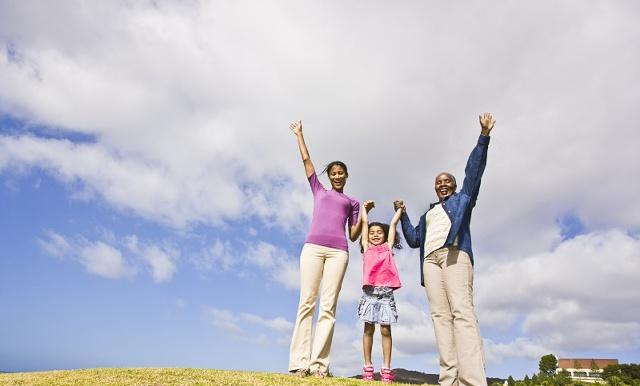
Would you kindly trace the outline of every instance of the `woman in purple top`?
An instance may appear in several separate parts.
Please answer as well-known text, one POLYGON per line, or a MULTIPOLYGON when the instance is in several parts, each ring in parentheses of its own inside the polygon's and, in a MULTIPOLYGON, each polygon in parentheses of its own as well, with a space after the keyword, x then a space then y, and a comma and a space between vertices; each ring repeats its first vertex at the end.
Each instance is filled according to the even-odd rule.
POLYGON ((303 137, 301 121, 291 123, 290 127, 296 137, 306 173, 314 198, 314 210, 310 229, 300 256, 300 299, 290 349, 289 371, 301 377, 311 374, 323 378, 328 372, 331 343, 334 330, 337 301, 348 262, 348 246, 345 234, 345 226, 348 222, 349 237, 353 242, 359 237, 362 227, 359 214, 359 202, 343 193, 343 189, 349 174, 346 165, 339 161, 331 162, 326 169, 331 185, 331 190, 326 190, 318 179, 303 137), (320 294, 320 310, 312 343, 312 320, 319 292, 320 294))

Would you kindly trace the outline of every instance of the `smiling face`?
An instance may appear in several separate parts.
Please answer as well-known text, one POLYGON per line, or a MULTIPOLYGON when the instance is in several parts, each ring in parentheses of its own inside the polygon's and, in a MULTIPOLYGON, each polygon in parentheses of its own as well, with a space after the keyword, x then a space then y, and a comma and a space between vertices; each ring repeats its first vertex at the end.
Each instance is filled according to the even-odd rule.
POLYGON ((343 167, 339 165, 333 165, 328 171, 328 177, 330 181, 333 190, 340 192, 342 192, 347 179, 348 175, 343 167))
POLYGON ((440 173, 440 174, 436 176, 435 183, 435 190, 438 197, 439 201, 441 201, 455 193, 457 185, 454 177, 449 173, 440 173))
POLYGON ((381 226, 377 225, 371 225, 368 232, 368 236, 369 242, 373 245, 379 245, 385 242, 385 234, 384 230, 381 226))

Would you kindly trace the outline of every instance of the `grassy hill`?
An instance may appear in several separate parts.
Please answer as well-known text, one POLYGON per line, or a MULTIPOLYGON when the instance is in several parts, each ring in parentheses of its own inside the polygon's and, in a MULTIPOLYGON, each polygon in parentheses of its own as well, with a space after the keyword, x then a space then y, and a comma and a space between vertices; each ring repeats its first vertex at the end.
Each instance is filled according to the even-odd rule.
MULTIPOLYGON (((18 373, 6 373, 0 374, 0 386, 126 386, 287 386, 302 385, 345 386, 356 386, 371 385, 371 383, 356 379, 339 377, 320 379, 309 377, 301 379, 285 374, 218 370, 190 369, 158 368, 101 368, 95 369, 18 373)), ((406 385, 401 383, 393 383, 397 385, 406 385)))

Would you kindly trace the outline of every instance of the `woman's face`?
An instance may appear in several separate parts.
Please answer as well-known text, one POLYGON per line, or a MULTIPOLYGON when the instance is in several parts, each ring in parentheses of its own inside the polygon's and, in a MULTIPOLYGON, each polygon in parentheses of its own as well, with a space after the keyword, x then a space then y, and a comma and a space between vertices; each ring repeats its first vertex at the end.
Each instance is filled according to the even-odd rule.
POLYGON ((328 172, 328 177, 331 183, 332 189, 337 191, 342 192, 345 184, 348 177, 343 167, 339 165, 333 165, 328 172))
POLYGON ((443 201, 446 198, 454 194, 456 190, 456 183, 454 178, 451 174, 447 173, 441 173, 436 177, 435 184, 435 190, 438 197, 439 201, 443 201))

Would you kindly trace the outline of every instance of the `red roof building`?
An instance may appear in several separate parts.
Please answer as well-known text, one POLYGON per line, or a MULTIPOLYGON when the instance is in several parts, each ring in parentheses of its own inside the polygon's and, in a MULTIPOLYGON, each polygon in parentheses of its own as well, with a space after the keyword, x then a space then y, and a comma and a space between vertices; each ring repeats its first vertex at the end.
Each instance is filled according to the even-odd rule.
POLYGON ((589 382, 597 382, 602 381, 601 373, 603 372, 604 368, 610 365, 618 365, 618 359, 579 358, 558 358, 558 367, 555 373, 560 373, 564 371, 568 372, 571 379, 589 382))

